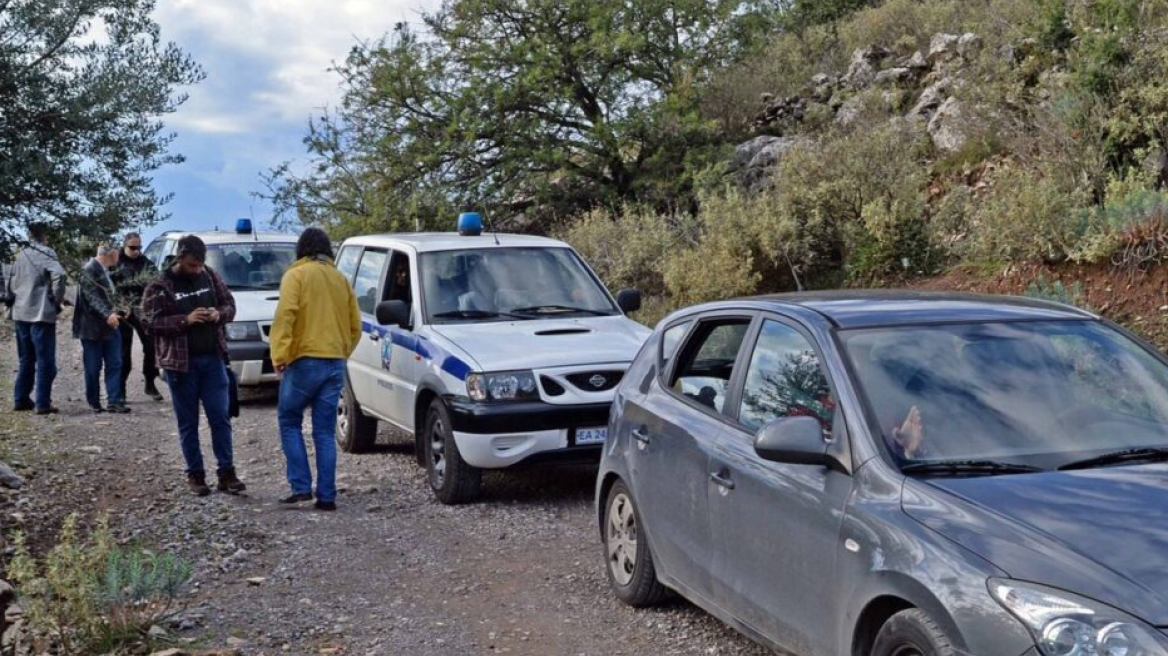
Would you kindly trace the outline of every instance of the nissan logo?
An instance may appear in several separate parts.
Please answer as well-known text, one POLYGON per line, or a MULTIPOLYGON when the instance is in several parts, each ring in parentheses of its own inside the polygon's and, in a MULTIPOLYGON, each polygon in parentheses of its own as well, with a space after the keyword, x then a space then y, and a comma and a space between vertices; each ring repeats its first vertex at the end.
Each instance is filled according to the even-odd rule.
POLYGON ((597 374, 591 377, 588 382, 594 387, 599 388, 605 385, 607 380, 603 375, 597 374))

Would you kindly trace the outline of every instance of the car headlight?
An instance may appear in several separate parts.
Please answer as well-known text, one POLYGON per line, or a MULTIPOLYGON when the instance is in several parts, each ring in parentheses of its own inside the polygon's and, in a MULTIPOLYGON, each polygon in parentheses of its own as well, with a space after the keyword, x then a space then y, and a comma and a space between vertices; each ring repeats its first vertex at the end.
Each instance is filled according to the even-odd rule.
POLYGON ((1008 611, 1026 625, 1035 638, 1040 653, 1046 656, 1168 656, 1168 640, 1156 630, 1122 612, 1099 603, 1069 593, 1032 584, 991 578, 988 587, 993 597, 1008 611))
POLYGON ((472 400, 480 402, 491 401, 517 401, 539 399, 534 374, 530 371, 514 371, 495 373, 472 373, 467 376, 466 383, 468 394, 472 400))
POLYGON ((260 339, 260 330, 258 322, 231 322, 226 325, 226 338, 231 341, 237 341, 256 340, 260 339))

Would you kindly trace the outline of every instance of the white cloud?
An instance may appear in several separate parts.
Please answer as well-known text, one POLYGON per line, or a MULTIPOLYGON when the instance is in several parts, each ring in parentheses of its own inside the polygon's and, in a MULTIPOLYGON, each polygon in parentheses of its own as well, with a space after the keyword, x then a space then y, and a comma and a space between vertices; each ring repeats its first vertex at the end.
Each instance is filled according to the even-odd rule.
POLYGON ((434 10, 439 0, 160 0, 155 13, 166 38, 179 44, 202 64, 209 78, 189 91, 191 98, 171 121, 176 127, 217 134, 269 128, 275 123, 302 126, 311 114, 338 100, 338 77, 328 69, 336 62, 343 61, 351 47, 359 41, 379 38, 400 21, 417 22, 421 11, 434 10))

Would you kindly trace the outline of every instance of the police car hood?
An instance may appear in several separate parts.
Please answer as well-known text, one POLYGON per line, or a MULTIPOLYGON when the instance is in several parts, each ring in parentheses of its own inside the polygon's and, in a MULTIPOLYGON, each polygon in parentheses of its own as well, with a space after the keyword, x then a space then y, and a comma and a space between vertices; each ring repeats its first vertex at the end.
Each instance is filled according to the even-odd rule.
POLYGON ((236 313, 234 320, 238 322, 247 321, 271 321, 274 317, 278 300, 278 289, 260 291, 248 290, 232 290, 232 295, 235 301, 236 313))
POLYGON ((647 328, 622 316, 562 319, 542 319, 507 322, 483 322, 433 325, 432 330, 469 355, 482 371, 498 371, 608 363, 629 363, 652 332, 647 328))

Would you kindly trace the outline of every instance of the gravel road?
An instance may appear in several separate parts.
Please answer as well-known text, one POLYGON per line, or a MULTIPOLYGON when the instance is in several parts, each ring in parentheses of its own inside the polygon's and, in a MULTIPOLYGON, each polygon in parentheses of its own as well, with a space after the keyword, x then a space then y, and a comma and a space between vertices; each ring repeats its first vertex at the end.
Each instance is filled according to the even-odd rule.
MULTIPOLYGON (((79 345, 67 336, 62 322, 55 401, 63 413, 52 418, 9 413, 14 355, 10 332, 0 332, 3 408, 0 412, 0 450, 29 481, 18 502, 3 505, 4 527, 20 524, 43 546, 66 514, 75 510, 90 520, 105 512, 120 540, 178 552, 196 564, 188 611, 169 628, 175 638, 207 646, 236 647, 244 654, 442 655, 455 654, 770 654, 682 600, 652 611, 623 607, 608 591, 591 507, 595 468, 536 469, 487 476, 482 501, 465 507, 443 507, 432 498, 405 438, 383 430, 377 454, 339 456, 337 513, 282 507, 276 501, 287 492, 277 434, 273 394, 249 394, 235 428, 235 463, 249 490, 239 498, 221 494, 198 500, 186 492, 174 421, 168 403, 154 403, 142 394, 140 376, 130 378, 130 416, 91 415, 83 400, 79 345)), ((204 436, 204 457, 211 458, 209 441, 204 436)))

